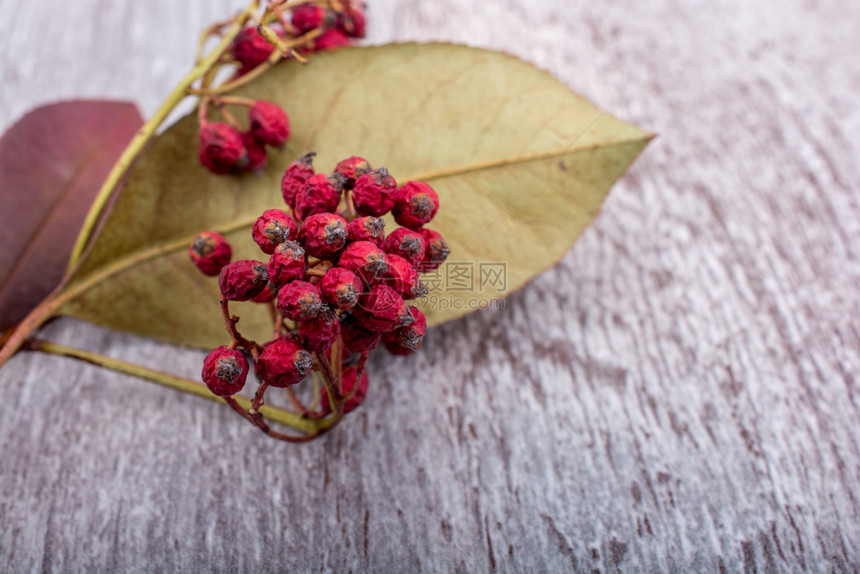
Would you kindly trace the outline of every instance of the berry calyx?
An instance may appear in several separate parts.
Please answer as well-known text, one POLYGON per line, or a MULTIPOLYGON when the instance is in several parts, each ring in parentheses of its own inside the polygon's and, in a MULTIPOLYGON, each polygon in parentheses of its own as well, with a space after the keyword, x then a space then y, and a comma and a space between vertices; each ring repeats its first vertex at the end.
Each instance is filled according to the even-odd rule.
POLYGON ((347 223, 345 219, 332 213, 320 213, 308 217, 304 220, 300 234, 300 240, 308 254, 319 259, 330 259, 344 249, 348 240, 347 223))
POLYGON ((348 245, 341 255, 339 261, 340 266, 354 273, 366 285, 374 285, 388 269, 385 253, 378 246, 368 241, 356 241, 348 245))
POLYGON ((321 281, 321 289, 323 296, 328 303, 338 310, 348 310, 355 306, 362 291, 362 281, 351 271, 342 267, 334 267, 326 272, 321 281))
POLYGON ((305 274, 307 267, 306 255, 303 249, 297 242, 291 241, 286 241, 278 245, 270 258, 267 266, 269 279, 274 286, 279 288, 296 279, 302 278, 305 274))
POLYGON ((249 368, 246 358, 240 351, 222 346, 211 351, 205 359, 201 378, 212 393, 224 397, 233 395, 241 391, 245 384, 249 368))
POLYGON ((220 234, 213 232, 202 232, 195 237, 189 247, 189 256, 201 272, 208 276, 217 276, 220 272, 222 268, 230 262, 232 255, 232 248, 225 238, 220 234))
POLYGON ((358 177, 355 181, 353 189, 353 202, 357 213, 361 215, 370 215, 379 217, 391 211, 395 204, 397 189, 397 184, 386 168, 382 167, 358 177))
POLYGON ((267 267, 263 262, 252 260, 241 260, 229 264, 223 267, 219 274, 219 285, 222 298, 228 301, 248 301, 260 294, 267 287, 268 279, 267 267))
POLYGON ((224 123, 208 122, 201 125, 199 137, 199 158, 202 165, 214 173, 221 175, 232 173, 248 164, 248 153, 240 133, 234 128, 224 123))
POLYGON ((418 350, 422 343, 426 334, 426 319, 423 313, 413 306, 410 311, 415 319, 411 324, 383 334, 382 340, 387 350, 393 354, 398 355, 407 355, 413 353, 418 350))
POLYGON ((418 181, 410 181, 399 188, 392 213, 397 223, 402 226, 412 228, 420 227, 432 220, 439 208, 439 198, 435 191, 428 184, 418 181))
POLYGON ((314 319, 327 308, 319 288, 311 283, 297 280, 286 285, 279 290, 277 298, 277 309, 287 318, 294 321, 309 321, 314 319))
POLYGON ((312 354, 295 340, 291 337, 282 336, 266 344, 254 364, 256 373, 260 378, 271 386, 281 388, 293 385, 303 380, 313 366, 314 362, 312 354))
POLYGON ((288 116, 280 106, 270 102, 259 100, 250 108, 248 115, 250 126, 250 132, 256 140, 262 143, 276 147, 282 147, 290 135, 290 126, 288 116))
POLYGON ((387 253, 398 255, 407 260, 411 265, 416 266, 423 260, 426 247, 424 241, 422 234, 418 231, 407 228, 398 228, 386 237, 383 248, 387 253))
POLYGON ((295 199, 297 194, 304 189, 309 179, 315 175, 312 162, 316 152, 310 152, 294 162, 287 168, 281 181, 281 189, 284 200, 287 205, 291 207, 295 207, 295 199))
POLYGON ((263 212, 263 214, 256 220, 252 229, 252 238, 263 252, 270 255, 274 253, 276 246, 289 240, 295 235, 295 224, 290 216, 282 210, 276 209, 271 209, 263 212))
POLYGON ((384 221, 381 217, 365 216, 363 217, 358 217, 349 222, 347 228, 349 241, 368 241, 382 247, 385 237, 385 226, 384 221))
POLYGON ((360 324, 370 331, 381 332, 389 331, 411 323, 414 319, 401 296, 392 288, 383 284, 377 284, 359 297, 359 302, 353 310, 353 314, 360 324))

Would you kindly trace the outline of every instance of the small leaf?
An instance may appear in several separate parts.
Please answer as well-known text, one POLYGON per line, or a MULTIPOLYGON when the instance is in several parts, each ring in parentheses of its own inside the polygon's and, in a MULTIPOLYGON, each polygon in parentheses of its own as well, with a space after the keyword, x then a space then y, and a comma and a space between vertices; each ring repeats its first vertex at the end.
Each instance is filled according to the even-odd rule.
MULTIPOLYGON (((278 102, 290 115, 294 133, 283 153, 271 152, 264 176, 216 177, 200 166, 196 156, 197 125, 193 117, 184 118, 158 138, 134 168, 108 222, 73 285, 62 312, 115 328, 192 346, 212 347, 226 340, 218 310, 217 281, 203 277, 188 260, 186 247, 197 231, 220 230, 234 246, 234 258, 263 258, 250 239, 250 225, 264 209, 282 206, 278 181, 289 163, 310 150, 317 151, 316 170, 331 171, 338 160, 353 155, 365 156, 374 166, 386 165, 399 182, 418 179, 429 182, 440 194, 441 210, 429 227, 443 233, 452 251, 440 285, 425 304, 429 324, 436 324, 468 313, 491 299, 514 290, 558 260, 600 208, 607 191, 652 137, 647 133, 600 112, 550 76, 508 55, 450 45, 398 45, 379 47, 344 49, 317 55, 310 66, 282 65, 248 86, 239 95, 278 102), (461 291, 444 283, 455 264, 473 272, 461 291), (503 264, 505 288, 481 275, 481 264, 503 264)), ((237 306, 242 332, 264 339, 269 331, 267 312, 250 303, 237 306)))
POLYGON ((75 239, 92 202, 112 166, 143 121, 134 104, 108 101, 69 101, 44 106, 31 111, 4 133, 0 142, 0 246, 0 332, 19 321, 55 288, 62 277, 75 239))

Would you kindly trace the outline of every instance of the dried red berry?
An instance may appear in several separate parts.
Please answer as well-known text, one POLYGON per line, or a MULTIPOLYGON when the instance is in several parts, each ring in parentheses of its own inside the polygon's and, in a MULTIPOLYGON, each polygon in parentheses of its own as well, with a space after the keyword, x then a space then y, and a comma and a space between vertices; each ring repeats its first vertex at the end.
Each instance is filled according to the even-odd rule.
POLYGON ((345 189, 352 189, 357 178, 371 171, 370 165, 366 159, 357 156, 353 156, 339 162, 335 168, 335 172, 343 176, 345 189))
POLYGON ((263 290, 255 297, 251 301, 255 303, 259 303, 264 304, 272 302, 275 298, 277 294, 277 289, 269 282, 263 290))
POLYGON ((330 259, 344 249, 348 240, 347 225, 346 220, 339 216, 331 213, 320 213, 308 217, 303 221, 300 235, 300 239, 307 253, 312 256, 321 259, 330 259))
POLYGON ((396 222, 401 226, 415 228, 426 224, 435 216, 439 207, 439 199, 437 194, 428 184, 418 181, 409 181, 398 189, 395 205, 392 212, 396 222))
POLYGON ((383 218, 369 216, 358 217, 349 222, 347 229, 350 241, 368 241, 382 247, 385 237, 385 226, 383 218))
POLYGON ((319 314, 315 319, 308 321, 300 321, 298 324, 298 334, 302 342, 310 349, 321 351, 330 347, 340 334, 341 330, 341 325, 335 313, 328 309, 319 314))
POLYGON ((382 340, 387 350, 393 354, 398 355, 406 355, 416 352, 421 345, 426 334, 426 319, 423 313, 413 306, 410 311, 415 319, 413 323, 395 330, 386 333, 382 336, 382 340))
POLYGON ((269 260, 268 266, 269 281, 278 288, 292 281, 303 277, 307 268, 306 256, 305 252, 299 244, 293 241, 285 241, 277 246, 269 260))
POLYGON ((279 244, 289 240, 295 235, 295 230, 296 226, 291 217, 282 210, 274 209, 264 211, 262 215, 256 220, 252 229, 252 237, 254 241, 264 253, 271 255, 279 244))
POLYGON ((304 219, 315 214, 331 212, 335 212, 340 201, 340 189, 336 185, 339 179, 320 173, 309 178, 303 189, 296 194, 295 206, 298 217, 304 219))
POLYGON ((241 260, 225 265, 219 275, 219 284, 222 298, 229 301, 249 301, 261 293, 266 287, 268 281, 267 268, 264 263, 253 260, 241 260))
POLYGON ((239 132, 229 125, 215 122, 210 122, 201 126, 199 140, 199 158, 204 167, 217 174, 228 174, 233 172, 237 169, 242 168, 248 163, 248 154, 239 132))
POLYGON ((277 309, 287 318, 294 321, 308 321, 314 319, 327 308, 319 288, 309 282, 296 280, 286 285, 279 290, 277 300, 277 309))
POLYGON ((321 290, 324 297, 327 302, 337 309, 342 310, 349 310, 357 303, 358 297, 362 291, 362 282, 353 272, 341 267, 334 267, 326 272, 321 281, 321 290))
POLYGON ((259 100, 249 109, 250 132, 259 142, 276 147, 282 147, 290 135, 290 126, 288 116, 280 106, 270 102, 259 100))
POLYGON ((240 351, 222 346, 211 351, 205 359, 202 374, 202 378, 206 385, 212 393, 224 397, 233 395, 241 391, 245 384, 249 368, 246 358, 240 351))
POLYGON ((349 352, 354 353, 361 353, 373 350, 378 346, 381 337, 380 333, 369 330, 360 324, 354 316, 350 315, 344 318, 341 322, 341 337, 344 345, 349 352))
POLYGON ((255 371, 260 378, 271 386, 283 388, 300 382, 313 367, 313 355, 292 338, 288 337, 280 337, 266 344, 255 362, 255 371))
POLYGON ((291 164, 287 169, 281 181, 281 189, 284 200, 287 205, 291 207, 295 207, 295 199, 297 194, 304 189, 309 179, 315 174, 312 163, 315 152, 310 152, 291 164))
MULTIPOLYGON (((240 68, 236 75, 240 76, 243 75, 265 61, 270 56, 274 49, 273 45, 260 35, 256 27, 247 27, 240 32, 233 41, 230 48, 230 52, 234 59, 240 63, 240 68)), ((278 36, 283 36, 283 31, 277 31, 278 36)))
POLYGON ((312 45, 300 51, 311 52, 317 52, 335 49, 341 47, 345 47, 351 44, 350 39, 342 32, 335 28, 327 28, 321 35, 311 42, 312 45))
POLYGON ((383 279, 383 283, 391 287, 406 300, 413 299, 427 295, 428 291, 421 280, 418 273, 412 265, 406 259, 394 254, 388 254, 386 258, 388 265, 388 269, 383 279))
POLYGON ((356 274, 365 285, 372 285, 380 279, 387 269, 386 254, 373 243, 366 241, 357 241, 349 244, 341 255, 339 261, 340 266, 356 274))
MULTIPOLYGON (((362 404, 366 396, 369 379, 365 370, 362 375, 357 389, 356 387, 357 372, 354 366, 344 367, 341 376, 341 380, 343 391, 342 396, 347 398, 342 407, 342 414, 349 413, 362 404)), ((321 407, 324 412, 330 412, 330 406, 327 392, 322 392, 321 399, 321 407)))
POLYGON ((408 261, 412 265, 417 267, 419 263, 423 260, 425 251, 425 244, 422 234, 418 231, 407 228, 399 228, 387 236, 382 248, 388 253, 399 255, 408 261))
POLYGON ((418 230, 421 234, 425 242, 425 252, 424 257, 418 267, 419 272, 423 273, 435 270, 442 265, 449 255, 450 251, 442 235, 435 231, 425 228, 418 230))
POLYGON ((293 9, 291 20, 292 25, 297 29, 300 35, 320 27, 326 24, 328 12, 325 8, 308 4, 303 4, 293 9))
POLYGON ((248 156, 248 162, 244 167, 244 171, 261 172, 267 163, 267 157, 266 150, 263 144, 258 141, 250 132, 242 132, 241 134, 243 145, 244 143, 248 156))
POLYGON ((365 37, 366 31, 366 19, 364 11, 360 6, 351 6, 347 5, 345 8, 345 13, 339 13, 337 16, 337 28, 343 32, 348 36, 354 38, 361 38, 365 37))
POLYGON ((191 259, 200 270, 207 276, 214 276, 218 275, 223 267, 230 262, 232 255, 232 250, 230 245, 222 235, 214 232, 202 232, 196 236, 189 247, 189 255, 191 259))
POLYGON ((359 302, 353 309, 353 315, 364 327, 372 331, 381 332, 389 331, 411 323, 413 319, 409 309, 399 294, 389 286, 382 284, 377 284, 359 297, 359 302))
POLYGON ((379 217, 390 211, 395 203, 397 191, 397 184, 386 168, 383 167, 367 173, 357 178, 354 185, 352 197, 356 212, 361 215, 370 215, 379 217))

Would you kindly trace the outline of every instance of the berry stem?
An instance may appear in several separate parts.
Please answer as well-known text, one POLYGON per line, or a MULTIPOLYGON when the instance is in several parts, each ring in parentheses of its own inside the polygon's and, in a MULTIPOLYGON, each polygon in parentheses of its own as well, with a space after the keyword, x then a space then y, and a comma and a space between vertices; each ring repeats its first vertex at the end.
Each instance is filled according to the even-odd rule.
MULTIPOLYGON (((215 395, 203 384, 166 373, 93 353, 37 339, 32 339, 25 344, 27 349, 76 359, 126 374, 151 381, 166 387, 220 403, 236 403, 241 411, 247 415, 246 409, 250 409, 252 405, 251 401, 243 397, 233 396, 229 401, 215 395)), ((259 409, 259 414, 271 421, 282 424, 297 431, 314 437, 333 428, 337 421, 334 417, 320 420, 312 420, 278 408, 263 404, 259 409)))
POLYGON ((236 327, 239 320, 239 316, 231 315, 229 311, 229 302, 222 298, 220 301, 221 310, 226 330, 231 337, 233 341, 250 352, 255 359, 262 350, 262 347, 254 341, 248 340, 241 335, 236 327))

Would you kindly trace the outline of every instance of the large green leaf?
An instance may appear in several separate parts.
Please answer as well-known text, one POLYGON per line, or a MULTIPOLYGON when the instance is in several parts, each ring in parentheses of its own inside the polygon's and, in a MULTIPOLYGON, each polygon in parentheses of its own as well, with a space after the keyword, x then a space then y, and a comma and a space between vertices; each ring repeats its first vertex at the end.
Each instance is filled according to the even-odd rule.
MULTIPOLYGON (((181 344, 210 347, 226 340, 218 309, 217 281, 201 276, 187 258, 186 249, 191 238, 201 230, 221 230, 234 245, 235 258, 262 258, 250 238, 249 226, 264 209, 282 206, 278 182, 287 164, 308 151, 318 151, 315 168, 329 172, 340 158, 361 154, 375 166, 385 165, 400 182, 417 179, 429 182, 439 193, 442 208, 431 226, 444 234, 452 251, 448 264, 427 281, 435 287, 424 307, 431 325, 452 319, 520 287, 533 276, 556 262, 597 212, 610 187, 652 137, 647 133, 602 113, 547 74, 505 54, 448 45, 395 45, 381 47, 344 49, 315 56, 310 66, 282 65, 254 82, 239 94, 278 102, 289 112, 294 132, 284 152, 272 152, 264 176, 219 177, 211 175, 198 164, 196 120, 187 116, 159 137, 136 165, 106 225, 70 288, 81 292, 62 308, 62 312, 107 326, 181 344)), ((250 303, 237 306, 242 331, 263 339, 269 330, 267 312, 250 303)))

